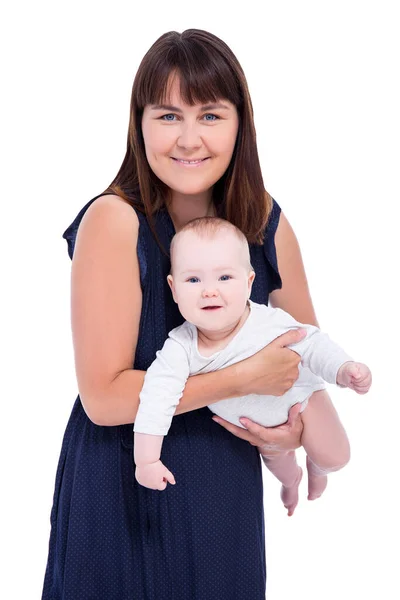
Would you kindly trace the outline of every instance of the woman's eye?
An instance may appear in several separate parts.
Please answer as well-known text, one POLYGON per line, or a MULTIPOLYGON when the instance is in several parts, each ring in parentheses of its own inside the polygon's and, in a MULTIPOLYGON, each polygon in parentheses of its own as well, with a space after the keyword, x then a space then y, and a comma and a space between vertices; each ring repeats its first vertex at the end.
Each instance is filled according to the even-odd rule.
POLYGON ((232 278, 230 277, 232 276, 226 275, 222 275, 220 278, 221 281, 227 281, 232 278))
POLYGON ((192 278, 188 278, 187 281, 187 282, 191 283, 195 283, 199 282, 199 279, 196 277, 190 277, 192 278))
MULTIPOLYGON (((160 118, 161 120, 173 122, 175 119, 176 115, 173 113, 167 113, 169 114, 162 115, 160 118)), ((220 119, 220 117, 216 115, 210 113, 206 113, 203 117, 207 121, 212 122, 216 120, 220 119)))

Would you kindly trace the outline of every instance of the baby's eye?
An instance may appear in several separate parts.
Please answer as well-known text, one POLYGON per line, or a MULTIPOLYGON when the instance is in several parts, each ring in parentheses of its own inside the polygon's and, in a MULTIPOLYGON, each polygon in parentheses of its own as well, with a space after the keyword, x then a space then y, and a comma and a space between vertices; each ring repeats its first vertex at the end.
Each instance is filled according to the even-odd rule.
POLYGON ((231 277, 230 275, 222 275, 220 278, 221 281, 227 281, 232 278, 231 277))
POLYGON ((191 277, 187 279, 187 282, 191 283, 195 283, 199 282, 199 279, 196 277, 191 277))

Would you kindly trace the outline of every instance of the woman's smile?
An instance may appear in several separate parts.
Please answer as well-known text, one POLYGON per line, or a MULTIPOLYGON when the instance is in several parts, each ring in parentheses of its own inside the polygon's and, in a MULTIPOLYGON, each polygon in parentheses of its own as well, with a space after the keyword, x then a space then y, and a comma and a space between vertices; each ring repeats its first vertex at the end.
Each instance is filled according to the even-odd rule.
POLYGON ((176 164, 182 167, 190 168, 199 167, 203 165, 209 160, 210 160, 210 157, 204 158, 205 159, 192 160, 176 159, 178 158, 171 157, 175 164, 176 164))

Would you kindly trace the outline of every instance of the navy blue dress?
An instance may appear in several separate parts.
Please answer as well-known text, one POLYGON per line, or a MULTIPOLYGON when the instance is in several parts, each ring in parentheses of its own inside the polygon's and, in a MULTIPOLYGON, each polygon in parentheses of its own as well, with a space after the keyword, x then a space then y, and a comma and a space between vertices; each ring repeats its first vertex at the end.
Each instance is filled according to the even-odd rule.
MULTIPOLYGON (((165 491, 151 490, 138 484, 134 476, 133 447, 133 424, 117 426, 97 426, 86 416, 78 394, 65 431, 57 470, 52 510, 48 560, 44 581, 42 600, 217 600, 265 600, 266 575, 262 478, 261 461, 256 447, 232 434, 212 420, 213 413, 206 407, 173 417, 169 432, 163 442, 161 459, 175 475, 176 486, 167 485, 165 491)), ((138 212, 139 228, 138 251, 143 302, 134 368, 146 371, 165 341, 169 331, 183 322, 166 281, 170 261, 158 247, 144 215, 138 212)), ((251 260, 256 273, 251 298, 256 302, 267 304, 269 291, 281 287, 275 252, 274 237, 281 209, 275 202, 267 228, 263 246, 251 245, 251 260)), ((155 216, 156 230, 163 245, 168 251, 174 228, 167 211, 163 209, 155 216)), ((97 196, 84 206, 62 236, 68 241, 68 255, 72 258, 77 230, 84 213, 97 196)))

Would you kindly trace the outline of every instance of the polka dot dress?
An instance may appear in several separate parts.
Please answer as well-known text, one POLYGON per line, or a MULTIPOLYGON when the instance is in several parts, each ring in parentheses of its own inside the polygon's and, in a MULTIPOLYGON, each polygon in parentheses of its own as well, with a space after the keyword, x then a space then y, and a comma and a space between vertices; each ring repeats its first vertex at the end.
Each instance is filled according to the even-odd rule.
MULTIPOLYGON (((174 474, 177 483, 163 491, 150 490, 138 484, 134 476, 133 447, 133 424, 108 427, 95 425, 86 416, 78 394, 65 431, 56 476, 52 509, 48 560, 45 574, 42 600, 217 600, 264 600, 266 581, 265 549, 261 461, 256 448, 212 421, 213 414, 207 407, 174 417, 168 434, 164 439, 161 458, 174 474)), ((146 370, 163 344, 169 331, 183 322, 166 281, 170 261, 158 247, 144 215, 138 212, 140 224, 138 248, 143 304, 134 368, 146 370)), ((251 246, 251 260, 257 274, 251 297, 257 303, 267 303, 269 292, 281 286, 276 260, 274 237, 280 214, 280 207, 275 202, 266 231, 264 246, 251 246)), ((174 228, 167 210, 161 210, 155 217, 156 230, 162 244, 168 251, 174 228)), ((67 240, 69 255, 72 259, 77 230, 85 211, 97 196, 82 208, 63 236, 67 240)))

